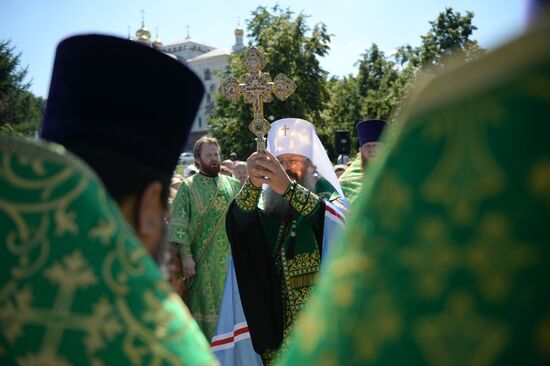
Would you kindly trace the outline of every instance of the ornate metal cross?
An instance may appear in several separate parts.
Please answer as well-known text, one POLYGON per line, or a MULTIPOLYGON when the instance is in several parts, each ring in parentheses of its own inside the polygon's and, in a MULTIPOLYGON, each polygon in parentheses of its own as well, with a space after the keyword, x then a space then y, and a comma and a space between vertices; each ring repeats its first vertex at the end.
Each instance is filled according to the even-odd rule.
POLYGON ((286 133, 290 128, 287 127, 285 123, 284 127, 283 127, 280 129, 284 132, 284 136, 286 136, 286 133))
POLYGON ((286 99, 295 91, 296 87, 295 82, 285 75, 281 73, 277 75, 273 81, 268 73, 261 71, 266 64, 266 60, 263 54, 253 46, 248 50, 244 60, 244 65, 250 73, 243 76, 241 84, 233 75, 223 82, 220 87, 220 93, 225 97, 232 101, 238 101, 242 93, 245 103, 252 103, 253 113, 253 119, 249 125, 249 130, 256 135, 257 145, 257 151, 265 151, 265 140, 264 136, 268 133, 270 126, 269 122, 264 118, 263 107, 263 103, 267 103, 272 101, 272 94, 282 101, 286 99))

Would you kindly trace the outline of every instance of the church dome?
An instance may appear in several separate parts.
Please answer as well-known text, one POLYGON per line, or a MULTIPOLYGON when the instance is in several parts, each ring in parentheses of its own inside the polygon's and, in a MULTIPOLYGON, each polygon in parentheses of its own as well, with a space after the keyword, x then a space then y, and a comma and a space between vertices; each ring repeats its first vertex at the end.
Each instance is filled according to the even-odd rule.
POLYGON ((243 28, 242 30, 240 27, 237 27, 235 30, 235 36, 243 36, 244 34, 243 28))
POLYGON ((149 42, 151 38, 151 34, 149 30, 142 24, 142 27, 136 31, 136 40, 140 41, 144 41, 149 42))
POLYGON ((159 38, 156 38, 154 42, 152 44, 153 47, 157 49, 159 49, 163 47, 163 44, 159 38))

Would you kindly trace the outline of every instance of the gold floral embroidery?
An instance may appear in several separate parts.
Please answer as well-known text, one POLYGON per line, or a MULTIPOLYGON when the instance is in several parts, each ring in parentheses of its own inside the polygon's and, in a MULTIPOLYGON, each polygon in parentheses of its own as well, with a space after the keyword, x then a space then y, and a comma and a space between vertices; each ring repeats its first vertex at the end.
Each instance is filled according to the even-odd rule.
POLYGON ((247 180, 237 195, 235 199, 236 204, 242 211, 247 212, 251 212, 256 209, 259 199, 261 192, 261 188, 256 187, 248 180, 247 180))
POLYGON ((97 285, 98 278, 78 250, 58 261, 44 271, 44 275, 52 284, 60 286, 55 302, 58 306, 52 309, 41 308, 33 305, 35 300, 32 287, 28 285, 13 294, 13 301, 6 302, 0 310, 2 323, 8 339, 12 343, 16 342, 19 337, 23 335, 23 327, 28 324, 39 325, 45 328, 42 348, 47 349, 55 354, 60 346, 64 332, 70 330, 76 330, 85 332, 84 343, 88 352, 92 354, 105 347, 106 343, 122 331, 122 325, 115 315, 112 305, 104 298, 100 298, 98 302, 92 306, 92 314, 85 314, 71 311, 77 294, 77 290, 97 285), (50 319, 56 319, 55 324, 50 319))
POLYGON ((523 243, 512 235, 509 223, 504 215, 493 213, 483 217, 479 226, 478 232, 465 249, 465 265, 475 275, 480 293, 489 301, 503 301, 510 293, 516 282, 516 275, 524 269, 532 265, 536 258, 536 252, 534 247, 523 243), (498 261, 493 258, 498 252, 498 261))
POLYGON ((444 309, 441 314, 426 316, 417 320, 413 326, 415 338, 420 345, 429 363, 433 365, 489 365, 494 364, 496 358, 503 350, 510 335, 507 329, 504 325, 480 315, 477 310, 471 296, 465 293, 459 292, 450 296, 444 309))
POLYGON ((459 251, 454 247, 446 226, 440 218, 423 219, 418 226, 418 233, 414 238, 414 244, 406 247, 400 252, 400 259, 404 266, 412 271, 412 279, 420 291, 423 296, 430 298, 438 297, 446 287, 449 276, 452 274, 460 263, 459 251))
POLYGON ((539 352, 546 360, 546 361, 550 361, 550 312, 537 324, 535 331, 534 340, 539 352))
POLYGON ((297 212, 306 217, 313 213, 318 207, 321 201, 319 197, 314 193, 308 190, 304 187, 298 184, 297 183, 294 192, 289 203, 297 212))
POLYGON ((309 296, 309 292, 315 280, 320 267, 320 257, 317 250, 311 253, 302 253, 287 261, 284 249, 282 249, 280 257, 280 262, 283 268, 284 282, 283 289, 286 317, 285 326, 287 333, 294 320, 296 315, 301 309, 309 296))
POLYGON ((479 203, 486 198, 494 197, 503 191, 506 183, 505 177, 501 168, 496 162, 487 144, 488 127, 501 119, 502 115, 506 112, 498 101, 488 98, 472 106, 468 111, 460 108, 450 109, 437 115, 434 120, 428 120, 423 126, 424 137, 433 143, 444 143, 444 149, 433 170, 427 178, 421 188, 422 194, 428 201, 444 205, 448 210, 450 219, 457 224, 463 225, 471 223, 475 218, 478 211, 479 203), (470 128, 463 128, 463 122, 472 116, 476 116, 477 123, 470 124, 470 128), (471 178, 465 181, 460 178, 466 175, 471 178))
POLYGON ((205 365, 215 363, 207 349, 208 345, 201 337, 195 338, 200 332, 180 301, 174 303, 171 299, 177 297, 163 279, 157 268, 114 202, 109 198, 95 175, 86 165, 59 146, 38 141, 24 141, 0 136, 0 256, 5 262, 0 275, 0 338, 2 358, 7 355, 7 363, 55 365, 81 364, 87 360, 96 366, 113 356, 129 364, 143 359, 147 364, 181 364, 181 347, 194 349, 205 365), (71 344, 81 343, 83 347, 68 348, 67 339, 73 339, 71 344), (158 283, 163 283, 166 291, 159 291, 158 283), (130 303, 135 314, 125 311, 130 303))
POLYGON ((380 180, 379 185, 384 188, 383 193, 372 196, 372 204, 375 205, 385 212, 385 214, 380 216, 381 225, 385 228, 392 230, 400 228, 402 220, 409 212, 412 201, 410 188, 403 184, 396 175, 388 172, 388 174, 383 175, 380 180))
POLYGON ((550 208, 550 157, 548 156, 538 160, 534 165, 531 170, 529 180, 529 185, 532 193, 536 196, 546 201, 547 206, 550 208))
POLYGON ((429 218, 421 221, 418 229, 419 233, 414 237, 414 244, 401 250, 400 261, 404 267, 409 269, 413 275, 413 280, 422 295, 426 298, 435 298, 441 295, 444 289, 448 287, 448 278, 458 270, 465 269, 475 278, 480 294, 489 301, 503 301, 509 294, 515 283, 516 273, 531 265, 536 259, 536 252, 534 248, 527 245, 522 245, 513 237, 508 223, 504 216, 497 213, 484 215, 474 236, 462 246, 452 240, 446 226, 440 218, 429 218), (493 259, 494 253, 500 253, 498 262, 493 259))
POLYGON ((288 261, 288 276, 292 277, 307 273, 316 273, 319 267, 320 263, 320 258, 319 253, 316 251, 311 253, 304 253, 298 254, 293 258, 288 261))
POLYGON ((402 316, 396 307, 394 300, 387 294, 375 294, 371 301, 367 302, 363 312, 363 319, 370 319, 365 327, 357 327, 356 324, 346 324, 347 330, 352 336, 351 342, 353 343, 363 361, 368 362, 373 362, 377 357, 383 347, 389 342, 398 338, 402 331, 402 316))

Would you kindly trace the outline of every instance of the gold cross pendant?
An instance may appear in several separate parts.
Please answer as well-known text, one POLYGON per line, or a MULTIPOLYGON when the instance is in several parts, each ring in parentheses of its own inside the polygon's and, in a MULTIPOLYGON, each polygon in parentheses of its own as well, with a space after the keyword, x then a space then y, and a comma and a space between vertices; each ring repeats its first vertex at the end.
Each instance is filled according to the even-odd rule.
POLYGON ((244 59, 244 64, 249 73, 244 75, 240 83, 233 75, 223 82, 220 87, 220 93, 225 97, 234 102, 239 100, 241 93, 243 96, 244 102, 252 104, 253 114, 253 119, 249 125, 249 130, 256 136, 257 144, 257 151, 264 152, 266 147, 264 136, 270 131, 270 124, 264 117, 263 104, 272 101, 272 94, 282 101, 286 100, 296 89, 296 85, 294 81, 282 73, 277 75, 273 82, 269 73, 260 71, 265 67, 266 60, 263 54, 255 47, 251 47, 248 51, 244 59))

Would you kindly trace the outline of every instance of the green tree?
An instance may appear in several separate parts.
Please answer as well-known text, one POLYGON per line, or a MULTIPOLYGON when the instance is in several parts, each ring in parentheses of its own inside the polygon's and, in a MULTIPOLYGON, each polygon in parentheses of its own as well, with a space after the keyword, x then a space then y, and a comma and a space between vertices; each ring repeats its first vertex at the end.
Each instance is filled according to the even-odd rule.
MULTIPOLYGON (((298 87, 293 95, 283 102, 276 99, 264 105, 264 110, 268 120, 290 117, 304 118, 315 124, 320 136, 324 143, 331 145, 330 137, 322 132, 326 130, 326 124, 322 112, 329 97, 327 82, 327 72, 321 68, 318 58, 326 55, 329 51, 330 35, 322 22, 310 28, 307 24, 307 16, 301 13, 296 15, 288 9, 283 9, 278 6, 270 8, 260 6, 253 11, 251 19, 247 23, 249 43, 259 48, 269 60, 265 70, 273 77, 282 72, 295 81, 298 87)), ((251 106, 241 102, 233 103, 218 95, 217 106, 210 118, 213 135, 221 141, 222 155, 234 151, 243 160, 256 148, 252 133, 248 130, 248 125, 252 119, 251 106)), ((246 52, 230 54, 227 70, 221 79, 233 75, 239 79, 247 72, 241 62, 246 52)))
POLYGON ((388 119, 393 108, 396 103, 398 98, 395 94, 396 91, 394 85, 399 76, 395 63, 386 56, 374 42, 370 48, 366 50, 359 62, 358 82, 359 86, 359 93, 362 99, 361 115, 366 118, 371 118, 388 119))
POLYGON ((468 61, 478 56, 483 52, 479 46, 478 42, 471 39, 473 33, 477 28, 472 22, 474 16, 473 12, 467 11, 465 16, 451 8, 447 8, 439 14, 436 20, 430 22, 431 28, 427 34, 421 37, 422 43, 420 47, 414 53, 414 57, 418 57, 418 61, 421 66, 435 66, 444 67, 446 58, 451 56, 460 58, 464 61, 468 61))
POLYGON ((398 48, 397 52, 393 55, 393 59, 400 68, 399 76, 396 82, 395 89, 398 93, 392 112, 393 120, 398 115, 410 91, 414 89, 418 75, 422 74, 424 78, 432 77, 451 65, 470 61, 484 54, 485 50, 480 47, 477 41, 472 38, 474 31, 478 28, 473 24, 474 12, 467 11, 465 16, 449 7, 439 13, 435 21, 429 21, 430 27, 428 32, 421 37, 421 43, 419 47, 413 47, 406 45, 398 48))
MULTIPOLYGON (((355 134, 355 123, 361 120, 361 108, 363 99, 359 93, 358 78, 352 75, 349 75, 341 79, 333 78, 330 79, 328 88, 330 97, 326 105, 322 119, 327 122, 322 133, 327 136, 334 136, 336 130, 346 130, 351 132, 352 140, 352 155, 356 152, 357 141, 355 134)), ((334 159, 336 155, 331 144, 328 146, 329 156, 334 159)))
POLYGON ((9 41, 0 40, 0 133, 21 136, 32 136, 38 129, 43 113, 45 103, 43 99, 35 96, 29 92, 30 82, 25 81, 28 72, 27 68, 20 68, 20 54, 15 54, 15 48, 11 46, 9 41))

